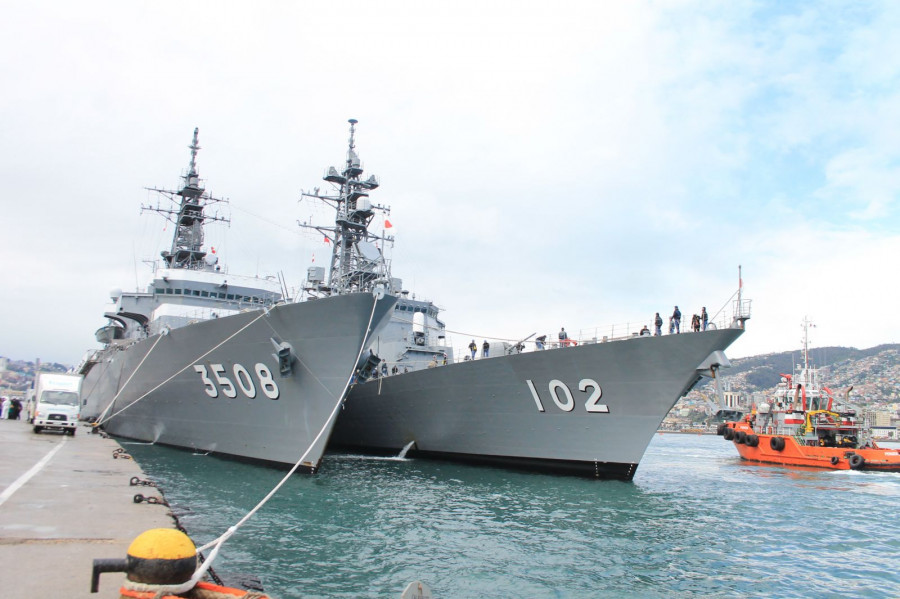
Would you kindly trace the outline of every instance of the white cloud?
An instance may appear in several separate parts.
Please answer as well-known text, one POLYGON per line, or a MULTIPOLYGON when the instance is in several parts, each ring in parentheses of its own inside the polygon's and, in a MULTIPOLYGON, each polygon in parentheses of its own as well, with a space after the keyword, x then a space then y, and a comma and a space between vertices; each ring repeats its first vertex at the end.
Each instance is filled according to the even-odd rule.
POLYGON ((732 351, 745 354, 797 347, 799 321, 808 313, 823 343, 862 346, 897 340, 898 325, 875 314, 889 314, 897 252, 897 82, 900 65, 896 27, 900 10, 892 3, 866 3, 859 8, 771 3, 458 3, 439 5, 405 2, 268 3, 266 9, 238 3, 98 3, 13 3, 0 23, 0 75, 7 84, 0 99, 0 195, 5 225, 1 257, 10 275, 0 285, 0 354, 74 362, 92 341, 109 288, 144 284, 143 258, 155 258, 168 240, 161 219, 138 212, 152 199, 143 186, 174 187, 187 163, 191 131, 200 126, 200 171, 213 193, 232 199, 230 227, 211 228, 208 240, 234 272, 269 274, 280 271, 296 287, 312 255, 322 264, 326 247, 318 237, 295 230, 295 221, 325 215, 298 193, 321 183, 322 170, 344 156, 348 117, 360 119, 357 138, 364 166, 383 181, 373 200, 393 206, 395 272, 410 289, 445 306, 448 327, 469 335, 517 338, 531 333, 644 325, 656 312, 718 310, 736 288, 738 263, 756 310, 747 332, 732 351))

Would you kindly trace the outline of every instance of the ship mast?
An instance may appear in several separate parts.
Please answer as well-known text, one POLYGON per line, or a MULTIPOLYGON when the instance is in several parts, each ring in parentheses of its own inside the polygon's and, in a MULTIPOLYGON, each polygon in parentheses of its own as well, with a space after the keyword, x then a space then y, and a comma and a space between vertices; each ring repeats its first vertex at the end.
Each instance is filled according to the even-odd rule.
POLYGON ((380 185, 374 174, 365 180, 361 178, 363 171, 355 146, 355 131, 356 119, 350 119, 350 134, 346 161, 344 167, 340 172, 333 166, 328 169, 323 179, 335 187, 336 195, 322 195, 317 187, 311 192, 301 192, 303 196, 321 200, 333 206, 337 212, 334 227, 326 227, 305 223, 297 223, 302 227, 317 230, 332 247, 327 284, 308 290, 325 295, 340 294, 374 290, 380 285, 385 287, 390 275, 389 268, 381 250, 375 242, 393 243, 393 236, 375 234, 368 229, 377 210, 390 214, 389 207, 372 204, 368 197, 370 192, 380 185))
POLYGON ((810 327, 816 326, 810 322, 808 318, 805 315, 802 325, 804 333, 803 342, 803 355, 804 369, 807 370, 809 369, 808 344, 808 332, 810 327))
POLYGON ((212 216, 204 214, 204 209, 214 203, 227 202, 227 200, 215 198, 207 194, 199 177, 196 161, 197 154, 200 148, 198 139, 199 129, 195 127, 191 146, 191 158, 187 172, 182 177, 184 184, 181 190, 176 191, 153 188, 146 188, 169 198, 176 207, 170 208, 146 206, 142 206, 142 211, 147 210, 157 212, 176 225, 170 250, 160 252, 166 267, 176 269, 187 269, 200 270, 212 267, 218 261, 212 257, 207 261, 207 253, 203 248, 204 235, 203 228, 207 221, 231 222, 226 218, 217 214, 212 216))
POLYGON ((802 324, 803 331, 802 362, 803 364, 801 374, 799 378, 802 383, 806 387, 808 392, 818 391, 818 382, 817 369, 810 369, 809 352, 809 329, 816 327, 805 315, 802 324))

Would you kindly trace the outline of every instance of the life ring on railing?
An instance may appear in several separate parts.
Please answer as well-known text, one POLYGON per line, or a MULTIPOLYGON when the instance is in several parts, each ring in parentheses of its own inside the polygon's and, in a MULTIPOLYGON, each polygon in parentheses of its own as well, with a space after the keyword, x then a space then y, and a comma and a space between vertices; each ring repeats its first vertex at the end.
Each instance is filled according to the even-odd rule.
POLYGON ((865 459, 861 455, 857 454, 853 454, 849 456, 848 460, 850 468, 856 470, 862 470, 865 466, 865 459))
POLYGON ((775 451, 782 451, 785 447, 785 442, 784 438, 780 437, 772 437, 770 440, 770 448, 775 451))

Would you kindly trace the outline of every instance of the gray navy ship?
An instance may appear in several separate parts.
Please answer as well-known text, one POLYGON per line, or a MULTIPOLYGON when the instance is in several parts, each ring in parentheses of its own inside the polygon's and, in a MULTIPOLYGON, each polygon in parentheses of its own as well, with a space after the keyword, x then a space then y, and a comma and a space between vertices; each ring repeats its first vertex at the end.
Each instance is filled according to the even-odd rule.
POLYGON ((340 179, 339 196, 351 200, 338 203, 335 225, 324 228, 334 248, 331 273, 317 295, 291 300, 281 280, 234 275, 219 264, 215 253, 204 249, 204 225, 222 218, 204 211, 219 201, 206 192, 197 171, 198 131, 194 130, 190 164, 180 191, 152 189, 172 204, 142 207, 162 214, 175 224, 171 248, 162 252, 151 282, 144 291, 111 293, 115 307, 105 315, 109 322, 95 333, 104 347, 88 355, 82 364, 84 405, 81 415, 116 436, 277 464, 300 464, 300 469, 315 473, 358 362, 366 355, 374 334, 387 323, 397 298, 388 292, 387 270, 379 250, 360 233, 374 214, 365 198, 378 185, 374 176, 364 181, 353 147, 353 126, 346 168, 328 171, 340 179))
POLYGON ((391 291, 399 296, 389 325, 375 337, 374 352, 360 363, 358 378, 347 397, 329 444, 330 449, 385 454, 401 452, 405 455, 483 463, 600 478, 631 480, 645 451, 665 416, 679 399, 705 377, 715 377, 719 369, 729 364, 724 352, 742 333, 750 312, 750 302, 741 298, 740 287, 730 316, 702 331, 658 336, 634 334, 619 338, 547 341, 545 337, 489 344, 488 357, 456 359, 437 305, 404 293, 400 279, 391 278, 391 291))

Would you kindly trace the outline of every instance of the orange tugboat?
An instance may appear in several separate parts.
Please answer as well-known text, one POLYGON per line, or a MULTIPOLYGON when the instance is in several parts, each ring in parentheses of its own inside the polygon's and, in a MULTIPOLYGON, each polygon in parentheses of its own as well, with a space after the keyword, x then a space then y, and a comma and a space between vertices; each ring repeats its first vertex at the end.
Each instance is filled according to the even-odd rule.
MULTIPOLYGON (((756 410, 739 421, 727 422, 719 426, 718 432, 725 440, 732 441, 743 459, 774 464, 844 470, 900 471, 900 449, 879 447, 872 439, 868 428, 857 420, 856 413, 847 403, 852 386, 845 392, 844 405, 838 406, 830 389, 819 384, 818 369, 809 366, 807 343, 805 339, 802 364, 798 365, 793 375, 783 374, 771 403, 761 403, 756 410)), ((808 329, 809 323, 804 321, 804 329, 808 329)))

